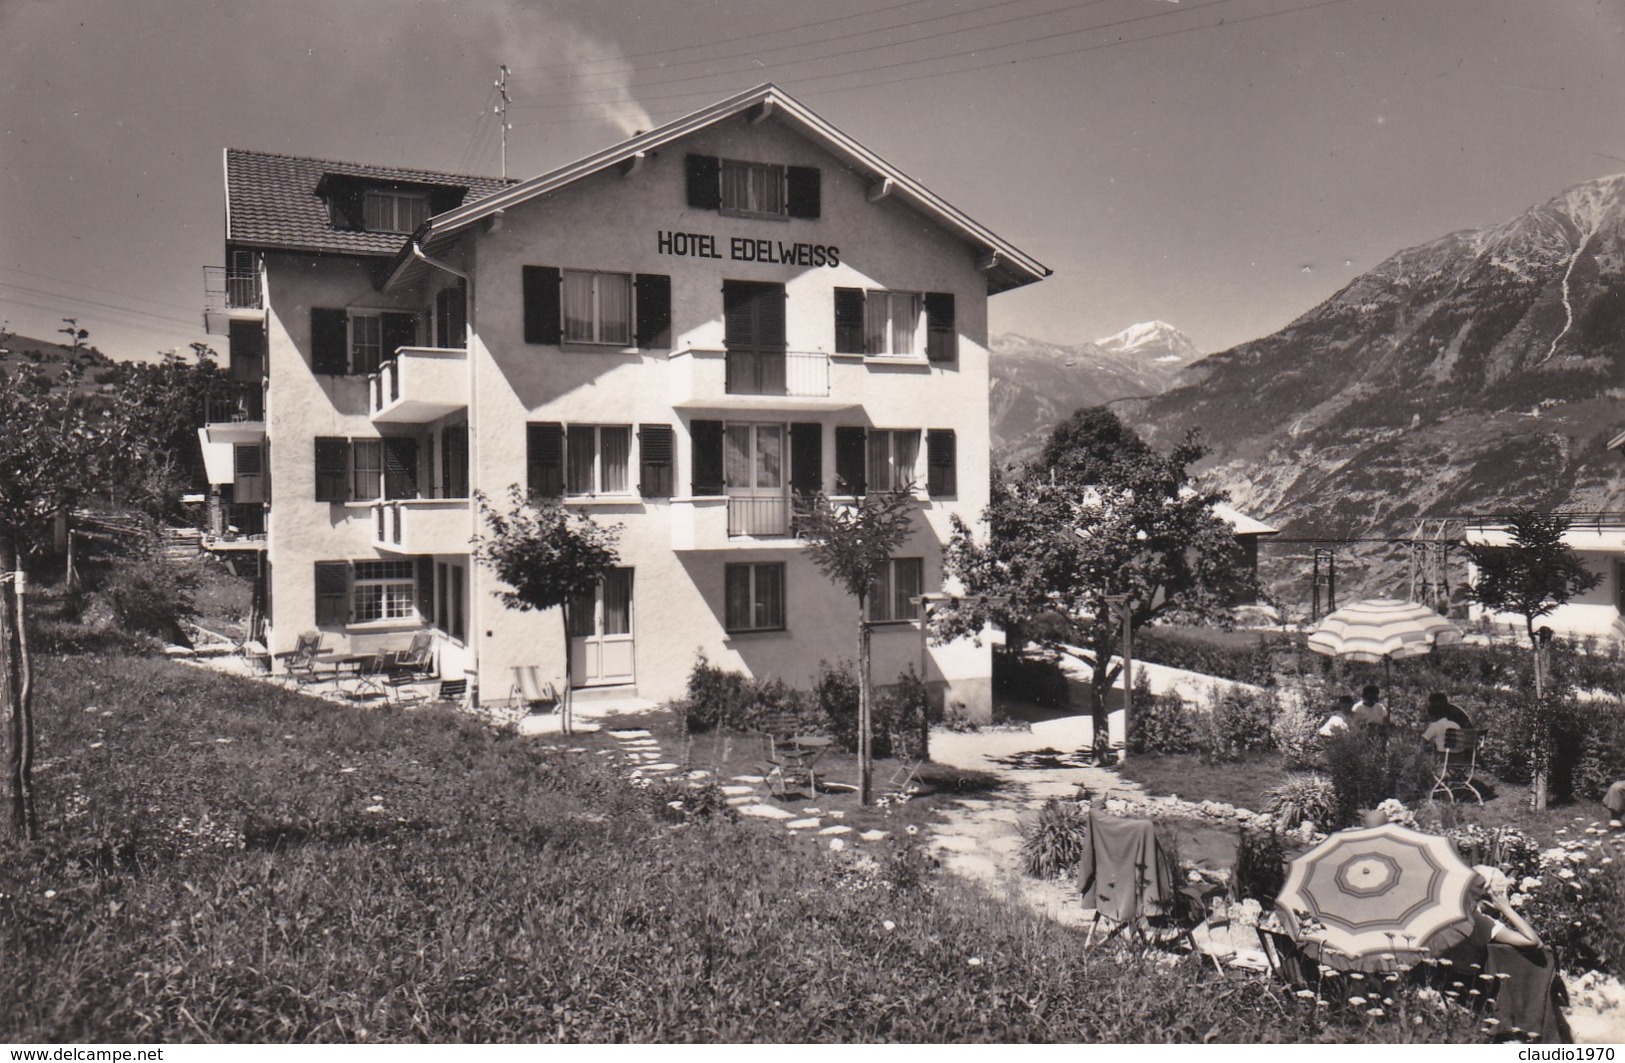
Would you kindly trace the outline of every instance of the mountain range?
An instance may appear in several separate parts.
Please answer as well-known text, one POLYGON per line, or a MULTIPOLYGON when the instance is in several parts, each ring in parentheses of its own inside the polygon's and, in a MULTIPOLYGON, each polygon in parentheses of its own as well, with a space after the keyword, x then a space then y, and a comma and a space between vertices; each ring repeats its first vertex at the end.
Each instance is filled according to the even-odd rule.
POLYGON ((1191 340, 1174 327, 1158 320, 1133 325, 1114 335, 1074 345, 1052 343, 1012 333, 993 336, 990 340, 992 375, 990 390, 991 433, 996 464, 1018 463, 1037 454, 1052 427, 1078 408, 1158 395, 1171 386, 1185 368, 1203 356, 1191 340))

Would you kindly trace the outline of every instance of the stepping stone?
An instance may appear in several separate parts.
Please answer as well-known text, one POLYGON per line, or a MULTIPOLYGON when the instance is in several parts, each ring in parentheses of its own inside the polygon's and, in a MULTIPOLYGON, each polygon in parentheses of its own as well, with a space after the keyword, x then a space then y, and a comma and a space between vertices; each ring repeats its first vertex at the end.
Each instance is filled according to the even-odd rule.
POLYGON ((808 829, 813 829, 819 827, 821 823, 820 819, 816 817, 798 819, 785 823, 786 827, 791 830, 808 829))
POLYGON ((803 815, 817 815, 821 814, 821 810, 816 807, 807 807, 802 809, 803 815))
POLYGON ((611 730, 609 733, 612 737, 623 740, 642 739, 647 739, 652 737, 651 732, 644 730, 611 730))
POLYGON ((753 803, 755 800, 754 796, 748 795, 727 798, 726 803, 730 806, 736 808, 753 803))
POLYGON ((787 820, 793 818, 793 814, 775 806, 760 804, 742 806, 739 810, 742 815, 777 820, 787 820))
POLYGON ((753 784, 760 784, 766 781, 765 777, 760 775, 742 775, 733 777, 733 781, 738 783, 753 784))
POLYGON ((755 788, 750 786, 742 785, 725 785, 720 788, 725 795, 732 796, 749 795, 755 793, 755 788))
POLYGON ((852 827, 844 825, 834 825, 824 828, 819 831, 820 836, 831 836, 849 833, 853 831, 852 827))
POLYGON ((668 762, 646 765, 646 770, 653 771, 669 772, 678 770, 678 764, 668 762))
POLYGON ((974 852, 982 846, 978 839, 966 836, 943 834, 936 837, 933 841, 933 845, 949 851, 960 852, 974 852))
POLYGON ((711 773, 706 770, 696 769, 687 773, 687 777, 693 780, 703 780, 710 777, 711 773))
POLYGON ((890 832, 877 829, 872 829, 859 834, 860 838, 865 841, 877 841, 882 840, 888 837, 890 832))

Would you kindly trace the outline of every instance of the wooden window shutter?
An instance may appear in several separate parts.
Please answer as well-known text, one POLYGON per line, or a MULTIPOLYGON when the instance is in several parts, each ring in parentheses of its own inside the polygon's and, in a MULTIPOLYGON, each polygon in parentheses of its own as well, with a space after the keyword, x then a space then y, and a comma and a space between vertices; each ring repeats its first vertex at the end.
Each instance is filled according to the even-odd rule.
POLYGON ((381 314, 381 362, 395 358, 398 348, 415 346, 417 342, 417 319, 415 314, 393 312, 381 314))
POLYGON ((821 182, 819 169, 814 167, 792 167, 787 168, 787 214, 793 218, 818 219, 821 212, 821 182))
POLYGON ((311 308, 311 364, 313 373, 328 375, 344 375, 348 369, 348 315, 346 310, 330 308, 311 308))
POLYGON ((317 627, 340 627, 349 622, 349 564, 345 562, 316 562, 314 566, 315 620, 317 627))
POLYGON ((524 341, 531 344, 558 345, 561 336, 560 269, 552 267, 526 265, 522 269, 524 341))
POLYGON ((835 431, 836 469, 836 490, 838 494, 857 496, 866 495, 866 466, 867 462, 866 431, 863 427, 837 426, 835 431))
POLYGON ((786 349, 786 290, 783 284, 734 281, 724 281, 724 346, 733 351, 781 352, 786 349))
POLYGON ((721 204, 720 175, 720 161, 717 157, 690 154, 686 157, 685 166, 688 206, 695 209, 710 210, 719 209, 721 204))
POLYGON ((957 358, 957 331, 955 319, 955 296, 951 293, 926 293, 924 299, 927 321, 927 337, 926 352, 928 360, 935 362, 951 362, 957 358))
POLYGON ((425 555, 417 557, 416 572, 416 600, 419 619, 422 623, 428 624, 433 622, 435 601, 434 588, 434 560, 432 556, 425 555))
POLYGON ((417 483, 418 478, 417 439, 407 437, 386 437, 382 439, 383 447, 384 475, 384 497, 389 500, 419 498, 417 483))
POLYGON ((834 291, 835 353, 865 354, 865 292, 859 289, 837 287, 834 291))
POLYGON ((349 500, 350 462, 350 442, 343 438, 320 438, 315 438, 315 500, 319 502, 344 502, 349 500))
POLYGON ((928 494, 933 497, 951 497, 957 495, 957 444, 955 430, 941 429, 932 429, 927 432, 928 494))
POLYGON ((692 494, 696 496, 716 496, 724 494, 725 488, 724 463, 724 427, 722 421, 694 420, 690 427, 692 455, 691 464, 692 494))
POLYGON ((645 497, 669 497, 673 494, 674 434, 671 426, 664 424, 645 424, 639 426, 640 472, 639 493, 645 497))
POLYGON ((635 292, 636 327, 635 345, 640 348, 669 348, 671 344, 671 309, 670 276, 655 274, 640 274, 634 280, 635 292))
POLYGON ((792 423, 790 427, 790 480, 792 493, 810 495, 823 490, 822 425, 816 422, 806 423, 792 423))
POLYGON ((469 471, 468 429, 466 424, 448 425, 442 431, 441 457, 442 461, 442 495, 447 498, 464 498, 468 496, 469 471))
POLYGON ((564 433, 562 423, 535 423, 527 426, 527 488, 532 495, 545 498, 560 498, 564 492, 564 433))

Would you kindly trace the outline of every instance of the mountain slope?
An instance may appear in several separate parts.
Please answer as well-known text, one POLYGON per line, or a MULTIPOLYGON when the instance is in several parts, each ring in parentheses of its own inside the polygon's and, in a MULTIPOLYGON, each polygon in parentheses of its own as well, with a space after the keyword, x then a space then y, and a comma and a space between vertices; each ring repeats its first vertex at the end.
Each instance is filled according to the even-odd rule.
POLYGON ((1008 333, 991 338, 990 406, 994 460, 1001 464, 1023 461, 1037 452, 1051 429, 1077 409, 1127 398, 1155 395, 1169 387, 1186 365, 1202 356, 1193 343, 1178 330, 1162 322, 1148 322, 1090 344, 1059 345, 1008 333))
POLYGON ((1592 509, 1625 507, 1621 462, 1603 447, 1625 419, 1625 179, 1625 175, 1585 183, 1498 226, 1455 233, 1396 254, 1275 334, 1208 357, 1187 371, 1180 385, 1130 412, 1143 429, 1164 445, 1194 426, 1215 449, 1214 469, 1240 507, 1297 534, 1344 536, 1405 531, 1417 517, 1499 512, 1521 505, 1592 509))

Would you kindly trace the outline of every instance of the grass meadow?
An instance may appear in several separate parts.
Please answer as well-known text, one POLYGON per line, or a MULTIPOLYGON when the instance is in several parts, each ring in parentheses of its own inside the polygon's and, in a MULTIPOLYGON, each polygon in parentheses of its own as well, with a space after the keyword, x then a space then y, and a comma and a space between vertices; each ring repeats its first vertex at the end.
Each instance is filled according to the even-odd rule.
POLYGON ((1457 1040, 1475 1036, 1472 1026, 1398 1003, 1382 1018, 1303 1000, 1254 976, 1223 978, 1189 958, 1085 952, 1081 936, 937 872, 915 837, 835 853, 774 826, 717 815, 686 819, 668 805, 670 792, 630 785, 612 758, 501 733, 459 714, 345 707, 159 658, 82 654, 37 659, 39 842, 0 853, 0 1040, 15 1041, 371 1042, 376 1041, 1148 1041, 1457 1040))

